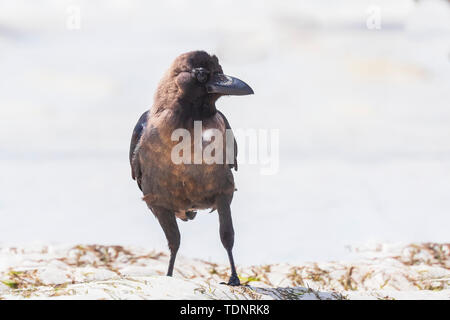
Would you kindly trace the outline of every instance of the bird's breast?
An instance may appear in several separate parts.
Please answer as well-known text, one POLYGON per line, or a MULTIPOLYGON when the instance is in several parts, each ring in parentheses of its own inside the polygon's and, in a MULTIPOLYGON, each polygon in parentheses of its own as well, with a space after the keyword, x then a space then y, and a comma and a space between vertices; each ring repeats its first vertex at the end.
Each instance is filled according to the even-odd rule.
POLYGON ((196 124, 189 128, 181 128, 190 134, 190 139, 186 137, 174 141, 173 132, 180 128, 161 126, 156 123, 147 128, 148 132, 142 144, 141 165, 143 173, 142 186, 147 203, 151 202, 155 205, 169 207, 174 210, 186 210, 190 208, 201 209, 214 207, 215 197, 219 194, 234 192, 234 182, 232 173, 226 161, 226 129, 223 120, 217 115, 196 124), (201 157, 197 154, 199 141, 201 144, 201 157), (174 155, 175 147, 178 153, 174 155), (222 161, 216 156, 222 156, 222 161), (181 162, 179 158, 174 159, 174 157, 181 157, 181 162), (184 154, 189 152, 189 157, 184 154), (222 139, 222 143, 217 142, 222 139))

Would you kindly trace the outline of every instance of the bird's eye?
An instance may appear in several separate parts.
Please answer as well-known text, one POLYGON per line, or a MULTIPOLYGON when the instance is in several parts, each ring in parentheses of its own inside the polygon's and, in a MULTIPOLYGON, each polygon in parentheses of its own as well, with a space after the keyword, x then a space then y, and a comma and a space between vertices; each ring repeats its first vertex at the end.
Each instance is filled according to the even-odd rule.
POLYGON ((202 69, 196 69, 195 71, 195 75, 198 82, 202 83, 206 83, 208 79, 208 74, 210 73, 206 70, 202 69))

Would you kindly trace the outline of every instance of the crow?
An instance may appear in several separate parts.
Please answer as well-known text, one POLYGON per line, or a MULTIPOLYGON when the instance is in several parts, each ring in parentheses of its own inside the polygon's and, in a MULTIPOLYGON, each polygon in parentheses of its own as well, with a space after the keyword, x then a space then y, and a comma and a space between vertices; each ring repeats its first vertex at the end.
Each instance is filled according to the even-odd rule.
POLYGON ((156 91, 152 107, 141 116, 134 129, 131 140, 129 156, 132 174, 143 194, 143 199, 158 220, 167 238, 170 255, 167 276, 172 276, 176 256, 180 243, 180 234, 176 219, 191 220, 195 217, 197 210, 209 209, 218 211, 220 239, 227 252, 232 274, 227 284, 233 286, 240 285, 235 266, 232 251, 234 243, 234 233, 230 206, 235 189, 234 179, 231 168, 237 171, 237 146, 228 121, 222 113, 216 109, 216 101, 223 95, 246 95, 255 93, 244 81, 224 74, 217 57, 204 51, 191 51, 178 56, 161 80, 156 91), (211 162, 204 158, 195 159, 207 144, 219 138, 224 141, 210 154, 224 160, 211 162), (184 140, 190 149, 174 153, 174 147, 180 143, 184 140), (219 134, 208 140, 204 135, 210 129, 219 134), (195 137, 195 128, 200 122, 201 138, 195 137), (174 132, 180 129, 189 134, 174 137, 174 132), (183 162, 173 160, 173 154, 182 155, 183 162))

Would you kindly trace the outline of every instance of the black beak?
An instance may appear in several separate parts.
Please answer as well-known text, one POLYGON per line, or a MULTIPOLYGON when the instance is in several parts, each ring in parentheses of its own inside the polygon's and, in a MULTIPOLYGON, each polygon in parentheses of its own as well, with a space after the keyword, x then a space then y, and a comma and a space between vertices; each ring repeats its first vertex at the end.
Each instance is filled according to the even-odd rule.
POLYGON ((225 95, 248 95, 254 93, 251 87, 241 80, 233 77, 222 74, 215 74, 206 84, 206 88, 208 93, 217 93, 225 95))

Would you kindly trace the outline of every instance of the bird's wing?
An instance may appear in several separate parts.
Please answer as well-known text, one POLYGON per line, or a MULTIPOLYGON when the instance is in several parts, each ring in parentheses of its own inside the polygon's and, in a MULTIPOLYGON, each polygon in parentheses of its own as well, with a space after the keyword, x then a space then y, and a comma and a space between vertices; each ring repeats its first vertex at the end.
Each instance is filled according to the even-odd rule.
POLYGON ((140 164, 137 154, 138 156, 140 145, 140 140, 142 136, 144 129, 146 126, 149 114, 149 111, 142 114, 137 123, 133 131, 130 146, 129 157, 131 168, 132 178, 137 181, 139 187, 142 191, 141 184, 141 171, 140 164))
POLYGON ((224 121, 226 129, 231 130, 229 131, 233 134, 234 146, 234 160, 233 164, 230 164, 230 168, 234 168, 236 172, 238 168, 237 157, 238 150, 237 148, 237 144, 233 133, 230 125, 228 121, 224 115, 219 111, 217 111, 224 121))

